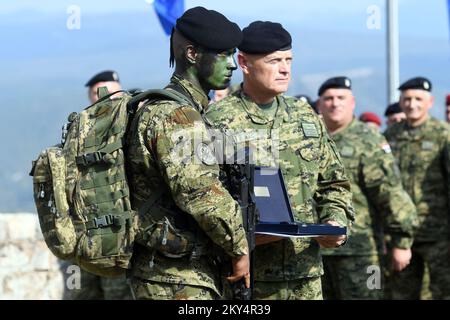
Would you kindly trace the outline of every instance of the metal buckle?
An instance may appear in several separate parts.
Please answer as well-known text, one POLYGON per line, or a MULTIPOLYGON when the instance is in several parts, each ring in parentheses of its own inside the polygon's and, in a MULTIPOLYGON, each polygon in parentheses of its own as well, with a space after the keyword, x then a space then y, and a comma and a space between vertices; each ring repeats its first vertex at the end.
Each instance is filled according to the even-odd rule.
POLYGON ((95 163, 96 161, 96 153, 87 153, 89 154, 84 154, 83 157, 84 161, 86 164, 87 165, 92 164, 90 163, 95 163))

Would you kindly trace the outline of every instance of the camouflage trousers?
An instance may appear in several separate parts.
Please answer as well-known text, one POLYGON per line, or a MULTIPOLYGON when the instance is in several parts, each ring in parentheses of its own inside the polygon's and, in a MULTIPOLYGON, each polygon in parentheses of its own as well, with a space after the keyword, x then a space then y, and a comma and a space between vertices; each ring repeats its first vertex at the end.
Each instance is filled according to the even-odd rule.
POLYGON ((324 274, 322 277, 323 295, 325 300, 373 300, 382 299, 384 295, 383 286, 383 274, 380 264, 380 260, 377 255, 359 256, 323 256, 324 274), (377 277, 373 283, 371 277, 377 277))
POLYGON ((174 284, 158 282, 155 282, 138 278, 132 278, 131 285, 135 299, 142 300, 212 300, 219 299, 218 295, 212 290, 208 288, 198 286, 194 286, 179 284, 174 284))
POLYGON ((65 286, 64 287, 64 299, 77 300, 131 300, 132 298, 131 289, 125 276, 114 278, 101 277, 88 272, 80 268, 80 284, 79 288, 69 289, 67 285, 67 273, 65 272, 68 266, 72 265, 73 263, 65 262, 61 264, 61 269, 64 275, 65 286))
POLYGON ((439 242, 419 243, 415 243, 412 248, 412 258, 410 264, 403 271, 392 273, 388 280, 390 289, 389 297, 393 299, 412 299, 417 300, 421 298, 421 293, 423 284, 424 272, 425 268, 428 267, 429 277, 429 289, 432 299, 450 299, 450 268, 449 243, 446 241, 437 241, 439 242))
POLYGON ((259 300, 322 300, 322 290, 320 277, 311 277, 313 278, 308 278, 286 281, 255 281, 254 288, 254 299, 259 300))

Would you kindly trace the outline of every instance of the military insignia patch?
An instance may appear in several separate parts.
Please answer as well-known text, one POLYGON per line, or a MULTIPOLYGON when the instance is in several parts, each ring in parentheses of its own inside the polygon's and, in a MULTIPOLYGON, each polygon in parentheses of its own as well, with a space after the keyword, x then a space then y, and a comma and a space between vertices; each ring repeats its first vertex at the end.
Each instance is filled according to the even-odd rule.
POLYGON ((343 146, 345 147, 342 147, 340 151, 340 155, 344 157, 352 157, 354 153, 354 149, 352 147, 348 146, 343 146))
POLYGON ((430 141, 423 141, 422 144, 421 149, 424 150, 431 150, 433 149, 434 143, 430 141))
POLYGON ((309 137, 318 138, 319 136, 319 134, 315 124, 313 123, 303 123, 301 124, 305 137, 309 137))
POLYGON ((196 149, 196 154, 198 158, 204 164, 209 166, 213 165, 217 163, 217 161, 213 152, 209 146, 205 143, 199 143, 196 149))
POLYGON ((381 147, 385 153, 391 153, 392 151, 390 145, 387 143, 383 144, 382 143, 381 147))

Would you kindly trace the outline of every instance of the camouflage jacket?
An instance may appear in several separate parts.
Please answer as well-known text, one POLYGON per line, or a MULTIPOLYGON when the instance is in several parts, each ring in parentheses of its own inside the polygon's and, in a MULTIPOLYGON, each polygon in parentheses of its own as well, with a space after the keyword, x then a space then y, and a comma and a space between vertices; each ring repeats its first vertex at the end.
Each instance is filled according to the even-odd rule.
POLYGON ((419 225, 415 239, 420 242, 442 240, 449 234, 448 220, 450 213, 450 130, 447 124, 430 117, 425 123, 418 127, 414 128, 409 127, 406 121, 393 125, 385 131, 385 135, 391 146, 401 172, 403 186, 410 196, 417 207, 419 219, 419 225))
MULTIPOLYGON (((233 138, 237 142, 244 140, 249 141, 257 147, 256 165, 279 165, 283 173, 295 220, 310 223, 314 223, 334 220, 343 225, 347 225, 354 215, 351 203, 350 185, 334 145, 322 122, 309 105, 297 99, 280 95, 276 97, 278 108, 274 118, 270 118, 240 90, 211 106, 206 113, 207 122, 233 138), (257 135, 258 139, 253 138, 257 135)), ((309 238, 286 238, 280 241, 258 246, 255 251, 255 279, 261 281, 270 281, 291 280, 323 275, 323 270, 318 242, 309 238)))
POLYGON ((338 249, 322 250, 323 254, 342 255, 371 255, 376 254, 382 248, 383 232, 391 236, 392 246, 400 248, 410 248, 412 244, 414 227, 417 227, 417 215, 415 207, 408 195, 402 187, 399 172, 389 146, 384 137, 368 127, 363 123, 354 119, 348 127, 332 136, 337 146, 351 183, 351 187, 353 195, 353 203, 356 214, 350 237, 346 245, 338 249))
POLYGON ((219 168, 217 163, 211 160, 212 153, 208 147, 210 139, 200 113, 208 102, 207 95, 186 80, 173 75, 170 86, 177 86, 196 107, 186 104, 165 100, 147 102, 134 120, 131 129, 128 152, 129 179, 132 196, 132 206, 139 211, 140 225, 133 260, 132 276, 159 282, 202 286, 215 290, 219 295, 220 271, 214 261, 214 257, 222 253, 230 257, 235 257, 249 253, 239 205, 223 187, 219 180, 219 168), (168 246, 184 246, 185 242, 179 239, 187 234, 189 241, 195 241, 195 252, 182 247, 179 252, 186 252, 178 257, 169 257, 155 250, 155 240, 150 236, 161 223, 170 222, 162 232, 167 232, 174 228, 176 236, 168 236, 167 242, 161 241, 168 246), (147 206, 146 201, 155 197, 159 199, 147 210, 142 210, 143 206, 147 206))

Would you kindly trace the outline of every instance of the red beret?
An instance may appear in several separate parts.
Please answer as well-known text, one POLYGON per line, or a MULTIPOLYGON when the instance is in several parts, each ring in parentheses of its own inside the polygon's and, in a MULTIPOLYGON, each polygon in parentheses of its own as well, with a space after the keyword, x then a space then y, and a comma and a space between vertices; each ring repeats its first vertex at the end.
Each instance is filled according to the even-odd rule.
POLYGON ((380 118, 374 113, 370 112, 365 112, 360 115, 359 120, 360 120, 364 122, 373 122, 381 126, 382 123, 380 118))
POLYGON ((446 105, 450 105, 450 94, 446 96, 446 105))

